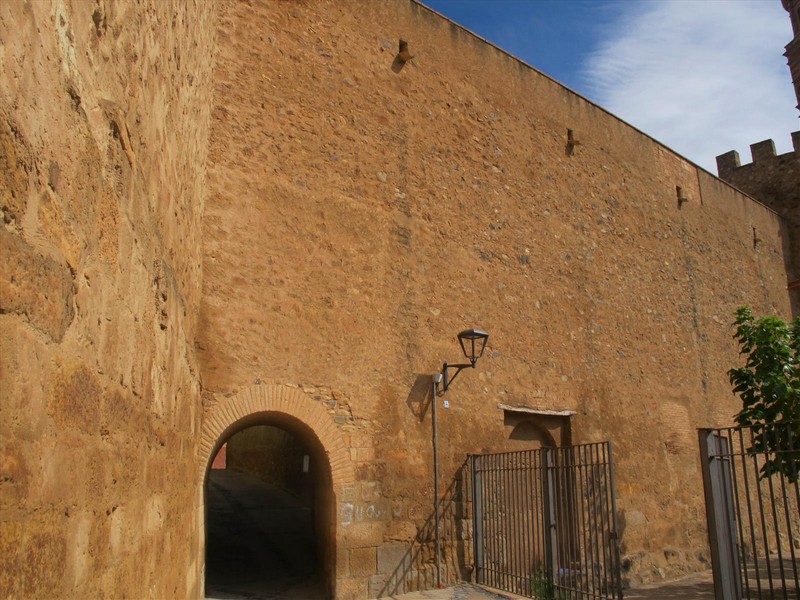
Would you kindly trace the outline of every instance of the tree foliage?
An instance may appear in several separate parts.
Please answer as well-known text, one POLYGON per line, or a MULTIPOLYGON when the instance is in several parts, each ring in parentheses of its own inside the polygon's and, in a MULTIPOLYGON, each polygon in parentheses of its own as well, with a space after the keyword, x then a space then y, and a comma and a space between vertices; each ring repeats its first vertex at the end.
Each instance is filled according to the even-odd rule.
POLYGON ((742 408, 736 417, 737 424, 751 428, 753 433, 750 452, 767 454, 761 470, 762 476, 767 477, 776 473, 783 473, 792 482, 797 481, 800 468, 800 318, 795 318, 790 324, 775 316, 756 318, 749 307, 743 306, 736 311, 735 332, 734 337, 740 346, 740 354, 747 357, 744 367, 730 369, 729 375, 733 390, 742 400, 742 408))

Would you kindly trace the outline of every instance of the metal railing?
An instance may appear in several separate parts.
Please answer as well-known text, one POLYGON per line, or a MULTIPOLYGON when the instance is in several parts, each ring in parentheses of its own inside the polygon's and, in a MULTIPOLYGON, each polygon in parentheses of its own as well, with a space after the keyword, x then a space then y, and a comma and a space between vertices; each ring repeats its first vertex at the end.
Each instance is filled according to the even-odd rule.
POLYGON ((475 582, 539 600, 564 599, 622 599, 619 549, 618 545, 611 448, 607 442, 577 446, 471 456, 475 582))
POLYGON ((716 600, 778 598, 797 598, 800 591, 800 488, 800 422, 788 422, 774 424, 699 430, 701 458, 709 536, 714 574, 716 600))

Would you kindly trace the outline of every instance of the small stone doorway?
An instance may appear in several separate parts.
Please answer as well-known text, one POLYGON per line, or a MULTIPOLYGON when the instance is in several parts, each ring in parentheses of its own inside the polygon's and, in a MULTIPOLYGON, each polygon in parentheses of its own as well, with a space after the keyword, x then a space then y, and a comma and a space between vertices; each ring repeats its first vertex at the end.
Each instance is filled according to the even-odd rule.
POLYGON ((207 598, 272 598, 322 600, 330 596, 326 572, 327 557, 330 553, 330 477, 323 457, 303 442, 302 436, 273 423, 248 426, 234 433, 224 441, 217 454, 224 453, 225 461, 214 460, 205 481, 206 528, 205 587, 207 598))

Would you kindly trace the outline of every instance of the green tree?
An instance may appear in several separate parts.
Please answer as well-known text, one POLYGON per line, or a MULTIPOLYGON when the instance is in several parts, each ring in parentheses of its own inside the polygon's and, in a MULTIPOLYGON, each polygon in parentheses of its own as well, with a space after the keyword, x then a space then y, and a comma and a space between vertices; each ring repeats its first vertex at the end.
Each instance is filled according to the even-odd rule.
POLYGON ((748 451, 766 454, 766 459, 761 469, 762 478, 781 472, 792 482, 797 481, 800 468, 800 317, 788 323, 775 316, 767 316, 756 319, 749 307, 743 306, 736 311, 735 332, 734 336, 740 347, 740 354, 747 357, 744 367, 730 369, 729 376, 734 392, 742 398, 743 407, 736 417, 738 425, 751 427, 753 432, 752 443, 748 451))

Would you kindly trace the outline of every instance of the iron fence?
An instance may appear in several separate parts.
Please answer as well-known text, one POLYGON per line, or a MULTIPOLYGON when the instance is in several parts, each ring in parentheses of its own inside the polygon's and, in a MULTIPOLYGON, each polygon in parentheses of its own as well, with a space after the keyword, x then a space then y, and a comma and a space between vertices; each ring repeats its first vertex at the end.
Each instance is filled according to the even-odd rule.
POLYGON ((797 599, 800 588, 800 483, 797 478, 800 471, 800 422, 786 422, 778 424, 699 430, 701 458, 716 600, 791 598, 797 599))
POLYGON ((609 442, 576 446, 470 456, 473 508, 474 576, 477 583, 542 600, 561 599, 622 599, 620 562, 617 531, 611 448, 609 442))

